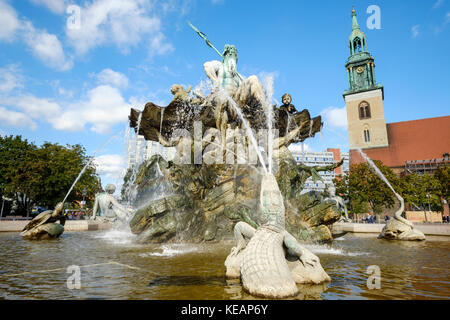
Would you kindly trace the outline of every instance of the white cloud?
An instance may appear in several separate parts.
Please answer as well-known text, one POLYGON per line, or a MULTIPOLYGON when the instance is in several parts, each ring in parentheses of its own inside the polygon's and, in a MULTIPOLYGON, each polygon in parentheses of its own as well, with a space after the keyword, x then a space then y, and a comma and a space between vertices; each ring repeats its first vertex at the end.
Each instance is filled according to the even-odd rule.
POLYGON ((32 129, 30 130, 35 130, 37 127, 36 123, 29 117, 25 114, 21 112, 13 111, 7 109, 3 107, 0 107, 0 123, 6 123, 6 125, 17 127, 24 127, 32 129))
POLYGON ((412 36, 414 38, 416 38, 419 34, 419 29, 420 25, 416 25, 411 28, 412 36))
POLYGON ((128 85, 129 81, 127 77, 123 74, 119 72, 114 71, 110 69, 105 69, 100 72, 100 73, 96 75, 96 77, 100 84, 110 84, 116 87, 122 88, 126 88, 128 85))
POLYGON ((0 103, 6 105, 19 109, 25 113, 30 117, 34 119, 42 120, 46 120, 51 118, 61 112, 61 107, 56 103, 48 99, 42 98, 38 98, 32 95, 27 95, 23 96, 11 97, 6 97, 0 98, 0 103))
POLYGON ((29 47, 34 55, 46 65, 52 68, 63 71, 71 69, 73 66, 73 61, 66 57, 61 43, 56 35, 47 33, 47 31, 35 29, 31 22, 24 22, 24 38, 25 42, 29 47))
POLYGON ((168 13, 169 12, 176 12, 180 15, 182 16, 186 15, 190 11, 192 4, 194 0, 166 0, 161 3, 161 6, 164 14, 168 13))
POLYGON ((56 130, 71 131, 80 131, 88 127, 93 131, 99 133, 109 133, 113 125, 127 120, 131 106, 126 102, 118 89, 109 85, 100 85, 87 92, 86 97, 77 101, 74 101, 69 104, 58 102, 45 98, 40 98, 28 93, 18 96, 10 96, 6 95, 0 96, 0 105, 6 106, 12 108, 11 110, 2 108, 3 115, 0 120, 11 126, 30 126, 33 130, 38 126, 34 121, 46 122, 51 124, 56 130), (67 106, 64 109, 61 105, 67 106))
POLYGON ((157 54, 164 54, 171 51, 172 45, 166 42, 164 36, 161 31, 161 20, 155 15, 149 16, 153 8, 151 0, 95 0, 90 3, 86 3, 81 9, 81 27, 77 29, 70 29, 66 28, 66 33, 71 44, 75 49, 77 53, 81 55, 98 46, 105 44, 114 44, 125 54, 129 52, 131 47, 137 46, 143 39, 148 43, 150 43, 152 48, 159 46, 153 51, 157 54))
POLYGON ((169 43, 165 43, 165 36, 161 33, 156 34, 151 40, 150 49, 150 53, 149 51, 150 56, 157 55, 163 55, 170 52, 174 51, 174 47, 169 43))
POLYGON ((444 0, 437 0, 434 4, 432 8, 432 9, 436 9, 438 8, 443 4, 444 0))
POLYGON ((7 3, 0 1, 0 40, 8 41, 12 41, 14 39, 17 32, 20 27, 20 22, 17 15, 16 11, 10 6, 7 3))
POLYGON ((82 130, 86 125, 90 125, 91 130, 98 133, 108 133, 113 125, 127 120, 130 108, 130 106, 124 99, 118 89, 108 85, 101 85, 88 92, 87 99, 73 103, 58 116, 54 118, 50 121, 56 129, 60 130, 75 131, 82 130))
POLYGON ((450 23, 450 12, 447 12, 444 19, 443 23, 439 26, 435 26, 434 29, 435 34, 438 34, 442 32, 446 26, 446 25, 450 23))
POLYGON ((109 154, 105 155, 97 156, 94 161, 97 167, 97 173, 108 178, 112 179, 116 178, 121 177, 125 168, 125 161, 122 155, 116 154, 109 154))
POLYGON ((30 21, 22 20, 18 19, 16 11, 6 3, 0 0, 0 40, 9 41, 14 40, 16 35, 20 37, 25 43, 33 54, 46 65, 52 68, 63 71, 72 68, 73 64, 72 60, 67 58, 65 54, 61 43, 56 35, 48 33, 46 30, 42 30, 36 29, 30 21))
POLYGON ((346 109, 345 107, 341 108, 338 108, 331 107, 324 109, 321 113, 321 115, 326 119, 324 119, 326 123, 325 126, 327 125, 338 128, 345 129, 347 128, 347 118, 346 109))
POLYGON ((3 93, 8 93, 12 91, 17 88, 23 87, 23 78, 21 72, 21 71, 18 66, 19 65, 14 64, 13 65, 9 65, 3 68, 0 68, 0 92, 3 93))
POLYGON ((69 98, 73 97, 73 91, 65 89, 61 87, 58 87, 57 89, 59 94, 63 96, 69 97, 69 98))
POLYGON ((42 5, 46 7, 51 11, 56 14, 63 14, 65 11, 67 3, 67 1, 63 0, 31 0, 31 2, 38 5, 42 5))

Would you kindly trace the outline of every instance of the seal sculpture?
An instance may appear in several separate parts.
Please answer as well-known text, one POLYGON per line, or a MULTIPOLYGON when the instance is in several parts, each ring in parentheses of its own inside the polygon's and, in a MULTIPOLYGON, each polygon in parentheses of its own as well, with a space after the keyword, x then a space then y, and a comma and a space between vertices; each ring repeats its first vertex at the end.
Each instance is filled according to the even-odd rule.
POLYGON ((332 281, 320 264, 320 259, 308 250, 302 247, 294 237, 285 230, 285 210, 282 196, 275 178, 272 174, 265 174, 262 179, 259 203, 261 219, 263 223, 257 230, 244 222, 237 223, 234 230, 237 246, 233 247, 230 254, 225 261, 226 273, 227 278, 241 278, 243 288, 252 295, 269 298, 284 298, 294 296, 299 293, 296 283, 310 283, 317 284, 332 281))
POLYGON ((21 232, 21 236, 25 239, 32 240, 36 240, 58 238, 64 231, 65 218, 62 212, 63 206, 63 202, 59 202, 56 206, 54 210, 48 210, 41 213, 28 223, 21 232), (60 223, 55 223, 59 220, 60 223))

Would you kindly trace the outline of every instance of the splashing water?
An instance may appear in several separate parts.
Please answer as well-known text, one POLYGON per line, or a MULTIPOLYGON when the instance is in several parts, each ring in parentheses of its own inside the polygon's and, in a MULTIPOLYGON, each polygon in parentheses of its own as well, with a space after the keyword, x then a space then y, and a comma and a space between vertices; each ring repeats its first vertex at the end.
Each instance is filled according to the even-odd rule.
POLYGON ((303 244, 306 248, 315 254, 332 255, 352 256, 369 255, 369 253, 367 252, 350 252, 345 250, 341 248, 338 248, 327 245, 315 244, 303 244))
POLYGON ((266 117, 268 132, 268 172, 272 174, 273 158, 273 133, 272 131, 274 115, 273 116, 274 111, 272 106, 273 88, 273 76, 267 76, 264 80, 264 85, 266 98, 265 105, 266 113, 266 117))
POLYGON ((303 164, 304 160, 304 156, 305 152, 304 147, 304 143, 302 140, 301 145, 301 154, 302 156, 301 161, 303 164))
POLYGON ((152 256, 165 257, 171 257, 177 255, 181 255, 197 251, 199 249, 195 247, 196 246, 181 244, 165 244, 159 248, 163 251, 161 252, 155 252, 143 253, 139 254, 139 256, 144 258, 152 256))
POLYGON ((262 165, 264 169, 265 173, 268 173, 266 165, 261 153, 261 152, 258 147, 258 145, 252 130, 248 122, 237 105, 235 101, 231 98, 227 91, 222 89, 218 93, 221 97, 225 98, 241 120, 243 124, 251 143, 257 154, 258 158, 262 165))
POLYGON ((358 147, 356 147, 356 148, 361 155, 369 164, 374 170, 377 175, 385 182, 392 191, 395 195, 396 194, 395 190, 393 188, 390 183, 387 179, 379 169, 367 155, 358 147))
POLYGON ((142 117, 143 112, 140 112, 138 117, 136 129, 135 140, 136 138, 135 145, 135 154, 136 160, 135 158, 136 163, 132 166, 132 171, 129 182, 126 188, 125 193, 127 197, 127 202, 129 206, 131 203, 134 199, 136 195, 137 191, 134 185, 136 181, 137 177, 138 169, 139 165, 139 161, 138 157, 139 153, 139 133, 142 117))
POLYGON ((117 136, 123 132, 121 130, 119 133, 114 135, 111 137, 102 145, 95 151, 93 155, 86 164, 80 172, 64 198, 63 203, 67 200, 67 198, 70 194, 73 189, 73 188, 79 180, 87 168, 92 162, 95 158, 96 154, 111 141, 117 136))
POLYGON ((130 230, 129 229, 121 228, 114 228, 116 229, 111 229, 101 233, 95 236, 96 239, 100 239, 111 243, 115 245, 123 245, 132 244, 134 239, 137 235, 132 234, 130 230))
POLYGON ((161 116, 160 123, 160 131, 159 131, 161 135, 163 123, 163 121, 165 108, 161 108, 161 114, 160 118, 161 116))
MULTIPOLYGON (((397 194, 390 183, 384 175, 374 163, 360 148, 355 146, 356 149, 367 162, 373 169, 378 176, 382 179, 393 192, 395 194, 397 194)), ((334 133, 338 134, 339 136, 343 137, 340 133, 335 131, 328 128, 327 129, 334 133)))

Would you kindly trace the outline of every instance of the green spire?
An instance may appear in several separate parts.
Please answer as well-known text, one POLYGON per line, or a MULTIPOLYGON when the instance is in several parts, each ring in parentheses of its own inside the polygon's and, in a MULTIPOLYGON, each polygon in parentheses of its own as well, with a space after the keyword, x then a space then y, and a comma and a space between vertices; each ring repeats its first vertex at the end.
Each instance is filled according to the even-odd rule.
POLYGON ((360 30, 357 20, 356 15, 355 9, 353 7, 352 12, 352 30, 360 30))
POLYGON ((355 8, 352 8, 352 31, 350 35, 348 44, 350 55, 345 65, 348 75, 349 89, 343 93, 344 95, 358 92, 362 92, 382 88, 382 86, 376 83, 375 78, 374 59, 367 50, 367 40, 365 35, 361 30, 357 20, 355 8))
POLYGON ((361 51, 366 52, 367 52, 366 40, 366 36, 365 35, 360 29, 359 25, 357 21, 355 9, 353 7, 352 12, 352 31, 350 36, 349 39, 350 55, 352 55, 356 54, 361 51))

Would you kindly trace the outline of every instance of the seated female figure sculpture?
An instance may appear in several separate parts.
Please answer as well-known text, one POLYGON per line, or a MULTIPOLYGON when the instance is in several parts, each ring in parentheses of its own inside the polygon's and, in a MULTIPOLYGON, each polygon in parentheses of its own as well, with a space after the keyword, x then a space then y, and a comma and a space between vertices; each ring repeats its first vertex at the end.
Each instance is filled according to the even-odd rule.
POLYGON ((95 201, 94 205, 93 212, 91 219, 94 220, 98 218, 106 220, 113 222, 118 218, 123 221, 127 220, 129 216, 129 212, 114 198, 113 194, 116 188, 113 184, 108 184, 106 187, 106 192, 100 193, 95 196, 95 201))

